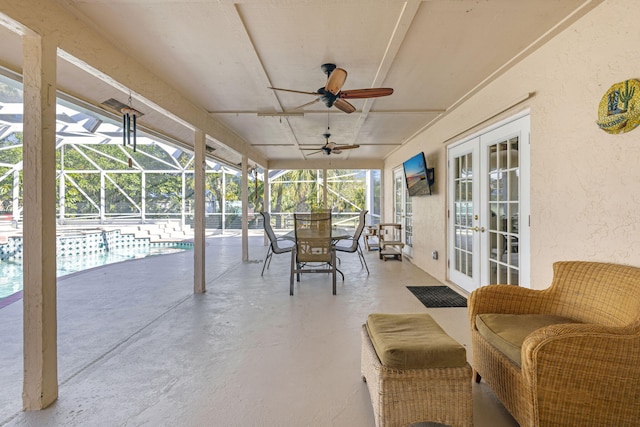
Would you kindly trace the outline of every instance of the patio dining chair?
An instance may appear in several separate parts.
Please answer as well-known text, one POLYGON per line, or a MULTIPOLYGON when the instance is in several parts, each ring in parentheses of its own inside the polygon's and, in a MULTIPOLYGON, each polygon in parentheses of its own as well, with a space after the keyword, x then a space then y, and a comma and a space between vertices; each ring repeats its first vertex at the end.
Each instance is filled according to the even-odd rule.
POLYGON ((369 275, 369 270, 364 257, 362 249, 360 245, 360 238, 363 231, 365 227, 365 217, 369 210, 361 210, 359 217, 359 222, 357 227, 352 237, 347 239, 343 239, 337 242, 335 248, 337 252, 353 253, 357 253, 362 266, 366 269, 369 275))
POLYGON ((271 260, 274 254, 282 254, 291 252, 294 246, 292 240, 277 237, 271 226, 270 217, 270 213, 266 212, 260 212, 264 220, 264 229, 270 241, 266 256, 263 265, 261 276, 263 276, 265 268, 269 268, 271 260))
POLYGON ((294 295, 294 275, 300 281, 301 273, 332 273, 332 285, 333 295, 336 295, 336 254, 331 233, 331 214, 327 212, 315 212, 313 213, 294 213, 295 244, 291 256, 290 289, 290 295, 294 295))

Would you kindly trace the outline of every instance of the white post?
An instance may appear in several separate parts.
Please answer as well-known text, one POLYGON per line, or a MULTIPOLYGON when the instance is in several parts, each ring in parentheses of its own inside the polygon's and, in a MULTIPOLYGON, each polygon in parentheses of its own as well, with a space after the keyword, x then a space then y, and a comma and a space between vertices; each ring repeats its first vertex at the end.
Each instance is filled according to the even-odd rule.
POLYGON ((226 212, 226 173, 224 168, 222 168, 222 195, 223 195, 222 199, 221 226, 221 231, 224 235, 225 230, 226 212))
POLYGON ((241 212, 242 214, 241 221, 242 251, 242 261, 249 261, 248 250, 248 157, 243 154, 242 161, 241 192, 241 212))
POLYGON ((19 197, 20 183, 20 179, 19 170, 17 167, 14 172, 13 181, 12 204, 12 213, 14 224, 17 229, 20 217, 19 197))
POLYGON ((329 206, 327 204, 328 199, 327 194, 328 194, 327 187, 327 170, 326 168, 322 170, 322 204, 324 209, 329 209, 333 208, 329 206))
POLYGON ((60 169, 59 188, 59 192, 58 196, 59 200, 59 224, 63 225, 65 222, 65 195, 66 191, 65 184, 64 161, 65 146, 61 144, 60 149, 60 169))
POLYGON ((100 206, 99 208, 100 224, 104 224, 106 216, 106 191, 105 172, 100 170, 100 206))
POLYGON ((186 180, 186 171, 183 170, 181 177, 182 177, 181 194, 181 230, 184 230, 186 221, 185 215, 186 215, 186 180))
MULTIPOLYGON (((271 213, 270 198, 270 190, 269 171, 266 167, 263 171, 263 211, 271 213)), ((264 236, 264 246, 268 245, 270 242, 265 231, 264 236)))
POLYGON ((385 191, 386 193, 385 186, 385 176, 384 169, 380 169, 380 215, 379 222, 382 223, 387 222, 385 218, 385 191))
POLYGON ((55 199, 56 157, 55 153, 56 129, 56 72, 57 46, 52 38, 33 35, 23 36, 24 132, 23 157, 24 161, 24 232, 23 303, 24 374, 22 398, 24 410, 37 410, 45 408, 54 402, 58 396, 57 351, 56 262, 56 224, 55 199))
POLYGON ((141 222, 144 223, 146 222, 146 175, 144 171, 142 171, 141 174, 141 222))
POLYGON ((205 260, 205 174, 206 170, 205 151, 206 140, 204 132, 196 129, 194 141, 194 211, 194 293, 202 293, 206 292, 205 260))

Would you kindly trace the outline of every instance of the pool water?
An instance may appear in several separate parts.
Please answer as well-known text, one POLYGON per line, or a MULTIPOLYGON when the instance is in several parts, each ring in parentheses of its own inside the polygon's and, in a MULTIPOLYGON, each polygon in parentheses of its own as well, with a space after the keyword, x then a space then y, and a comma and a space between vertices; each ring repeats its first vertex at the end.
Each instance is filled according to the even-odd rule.
MULTIPOLYGON (((192 244, 177 243, 173 245, 160 246, 156 247, 143 247, 115 249, 103 254, 91 254, 67 256, 58 256, 56 260, 57 264, 57 277, 64 276, 79 271, 118 262, 158 255, 163 255, 193 249, 192 244)), ((23 284, 23 271, 21 258, 16 258, 3 261, 0 261, 0 300, 10 296, 22 290, 23 284)))

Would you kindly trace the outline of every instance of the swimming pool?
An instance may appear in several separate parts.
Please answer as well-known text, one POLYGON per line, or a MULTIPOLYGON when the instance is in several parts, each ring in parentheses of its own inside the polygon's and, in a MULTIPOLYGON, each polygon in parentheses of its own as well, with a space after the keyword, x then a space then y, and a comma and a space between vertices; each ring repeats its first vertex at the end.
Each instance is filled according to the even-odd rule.
MULTIPOLYGON (((128 247, 112 249, 108 252, 100 253, 79 254, 62 256, 58 255, 56 260, 57 266, 57 278, 79 271, 118 262, 151 256, 168 254, 193 249, 193 244, 189 242, 168 242, 166 243, 154 243, 139 247, 128 247)), ((23 280, 22 257, 0 261, 0 307, 3 298, 7 298, 21 291, 23 286, 23 280)))

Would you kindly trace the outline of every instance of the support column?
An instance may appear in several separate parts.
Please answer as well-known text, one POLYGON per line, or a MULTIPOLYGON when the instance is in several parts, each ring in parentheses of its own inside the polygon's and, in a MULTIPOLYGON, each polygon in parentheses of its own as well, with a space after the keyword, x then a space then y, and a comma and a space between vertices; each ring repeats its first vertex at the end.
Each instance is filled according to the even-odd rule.
POLYGON ((384 168, 380 170, 380 215, 379 222, 382 223, 387 222, 385 218, 385 191, 386 193, 385 186, 385 179, 384 168))
POLYGON ((375 179, 376 171, 369 169, 366 173, 366 200, 366 204, 365 209, 368 210, 368 218, 367 225, 373 225, 376 217, 375 215, 379 212, 382 207, 378 206, 376 210, 375 202, 376 198, 375 185, 375 179))
POLYGON ((24 130, 23 156, 24 160, 24 263, 23 270, 24 374, 22 398, 24 410, 37 410, 45 408, 58 398, 57 354, 56 253, 55 165, 56 97, 56 43, 50 38, 30 35, 23 38, 24 130))
POLYGON ((241 192, 241 208, 242 216, 241 220, 242 234, 242 261, 249 261, 248 250, 248 157, 243 154, 242 161, 241 192))
POLYGON ((205 266, 205 257, 206 253, 205 248, 205 175, 206 171, 205 150, 206 140, 204 132, 197 130, 195 133, 194 148, 194 206, 194 293, 202 293, 206 292, 205 266))
POLYGON ((107 183, 104 177, 106 171, 100 171, 100 224, 104 224, 107 216, 107 189, 106 187, 107 183))
MULTIPOLYGON (((269 171, 266 167, 263 170, 263 211, 270 213, 271 209, 270 202, 270 190, 269 171)), ((270 241, 265 231, 264 236, 264 246, 269 245, 270 241)))
POLYGON ((20 176, 19 171, 23 169, 23 163, 20 168, 16 167, 13 176, 12 204, 12 211, 13 223, 16 229, 18 227, 20 216, 19 198, 20 182, 20 176))
POLYGON ((143 224, 146 223, 146 174, 143 170, 141 173, 141 221, 143 224))
POLYGON ((181 230, 185 230, 186 220, 186 174, 185 170, 183 170, 181 176, 181 230))
POLYGON ((226 172, 224 166, 222 169, 222 191, 223 199, 222 203, 221 222, 221 231, 223 235, 225 233, 226 225, 225 226, 226 220, 226 172))
POLYGON ((327 187, 327 170, 326 168, 322 170, 322 205, 324 209, 331 209, 331 207, 327 205, 328 198, 327 195, 328 194, 327 187))
POLYGON ((59 187, 58 194, 59 204, 58 208, 59 214, 59 218, 58 220, 60 225, 64 225, 65 221, 66 211, 65 206, 66 204, 65 201, 66 188, 64 168, 65 157, 64 159, 65 151, 65 145, 60 145, 60 170, 59 187))

